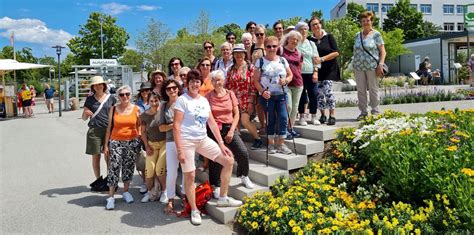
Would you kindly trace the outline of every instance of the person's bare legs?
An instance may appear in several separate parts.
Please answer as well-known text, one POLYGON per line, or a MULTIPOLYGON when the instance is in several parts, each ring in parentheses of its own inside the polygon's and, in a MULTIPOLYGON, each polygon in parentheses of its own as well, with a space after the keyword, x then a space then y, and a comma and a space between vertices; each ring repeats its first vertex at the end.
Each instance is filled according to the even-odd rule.
POLYGON ((234 162, 234 158, 228 157, 222 155, 218 157, 214 160, 214 161, 222 165, 222 168, 220 176, 221 184, 220 193, 220 197, 226 197, 228 192, 229 182, 230 184, 230 178, 232 174, 232 170, 234 162))
POLYGON ((184 175, 184 184, 186 195, 187 201, 189 204, 192 210, 197 210, 197 208, 195 200, 195 186, 194 182, 195 178, 195 171, 190 171, 192 172, 185 172, 184 175))
POLYGON ((249 114, 247 113, 242 113, 241 118, 241 122, 245 129, 246 128, 248 130, 254 139, 258 139, 260 138, 257 132, 257 130, 254 124, 252 123, 251 123, 249 114))
POLYGON ((92 155, 92 165, 95 177, 96 177, 96 179, 100 177, 100 157, 101 155, 99 154, 97 155, 92 155))

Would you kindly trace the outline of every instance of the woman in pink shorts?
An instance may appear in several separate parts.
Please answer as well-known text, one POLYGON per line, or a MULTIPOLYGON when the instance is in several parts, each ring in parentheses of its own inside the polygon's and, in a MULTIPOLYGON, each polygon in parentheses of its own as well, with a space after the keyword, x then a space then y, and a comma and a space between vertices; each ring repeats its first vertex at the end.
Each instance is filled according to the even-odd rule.
POLYGON ((191 223, 197 225, 201 224, 201 218, 200 213, 196 208, 194 183, 195 177, 195 168, 194 157, 196 152, 209 159, 222 165, 221 178, 221 188, 217 206, 222 207, 238 207, 243 203, 227 196, 228 188, 234 161, 232 152, 225 146, 218 127, 212 115, 209 103, 205 97, 199 95, 199 89, 203 83, 203 78, 198 70, 191 70, 187 75, 186 79, 188 91, 177 99, 174 109, 175 111, 173 125, 173 131, 178 157, 184 176, 184 180, 186 196, 191 208, 191 223), (215 142, 207 136, 206 126, 208 124, 218 143, 215 142))

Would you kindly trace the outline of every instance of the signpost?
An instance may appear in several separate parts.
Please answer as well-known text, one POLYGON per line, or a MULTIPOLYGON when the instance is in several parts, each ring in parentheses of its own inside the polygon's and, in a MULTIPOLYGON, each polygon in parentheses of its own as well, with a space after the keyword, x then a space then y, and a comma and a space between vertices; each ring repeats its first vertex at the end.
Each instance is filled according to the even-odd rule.
POLYGON ((474 30, 474 4, 468 4, 464 6, 464 25, 467 32, 467 51, 468 59, 470 56, 470 32, 473 28, 474 30))

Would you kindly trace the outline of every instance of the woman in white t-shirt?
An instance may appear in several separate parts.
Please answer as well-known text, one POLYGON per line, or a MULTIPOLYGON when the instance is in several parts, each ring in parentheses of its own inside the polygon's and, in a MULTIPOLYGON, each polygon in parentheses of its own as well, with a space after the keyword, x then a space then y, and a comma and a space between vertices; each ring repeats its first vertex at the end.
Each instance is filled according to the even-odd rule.
POLYGON ((221 178, 221 188, 217 206, 222 207, 236 207, 242 205, 243 202, 227 197, 228 188, 232 171, 234 160, 232 153, 225 145, 216 122, 212 115, 209 103, 206 98, 199 94, 199 89, 203 82, 203 78, 198 70, 191 70, 186 76, 188 91, 177 99, 174 109, 173 134, 175 141, 178 157, 184 176, 184 180, 186 196, 191 208, 191 223, 197 225, 201 224, 201 217, 196 205, 195 198, 195 187, 194 183, 195 177, 195 170, 194 157, 196 152, 209 159, 222 165, 221 178), (218 144, 207 136, 207 131, 206 126, 207 124, 217 140, 218 144))
POLYGON ((260 95, 259 100, 260 103, 264 108, 267 119, 268 150, 269 153, 273 154, 277 152, 285 154, 292 154, 291 150, 284 144, 288 122, 286 94, 288 90, 287 84, 292 81, 293 76, 286 59, 277 55, 276 53, 279 47, 279 39, 271 35, 270 37, 266 38, 264 43, 265 49, 265 56, 258 60, 255 64, 257 69, 254 72, 254 84, 260 95), (280 138, 275 146, 275 133, 280 138))

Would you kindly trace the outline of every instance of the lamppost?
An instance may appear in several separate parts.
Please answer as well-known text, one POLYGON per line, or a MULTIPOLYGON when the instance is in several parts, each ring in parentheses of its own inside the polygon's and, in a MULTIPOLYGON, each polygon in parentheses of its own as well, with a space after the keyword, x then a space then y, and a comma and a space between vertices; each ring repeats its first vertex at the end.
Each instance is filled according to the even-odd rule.
POLYGON ((104 59, 103 41, 103 26, 102 28, 103 22, 103 18, 101 14, 100 17, 100 32, 101 48, 101 58, 104 59))
POLYGON ((60 57, 62 48, 66 48, 65 47, 58 45, 54 46, 51 48, 55 48, 58 58, 58 73, 59 95, 59 117, 63 116, 62 115, 61 106, 61 79, 60 62, 60 57))

